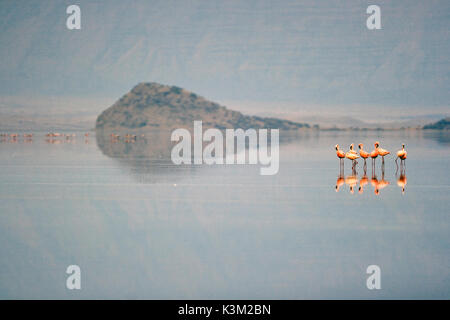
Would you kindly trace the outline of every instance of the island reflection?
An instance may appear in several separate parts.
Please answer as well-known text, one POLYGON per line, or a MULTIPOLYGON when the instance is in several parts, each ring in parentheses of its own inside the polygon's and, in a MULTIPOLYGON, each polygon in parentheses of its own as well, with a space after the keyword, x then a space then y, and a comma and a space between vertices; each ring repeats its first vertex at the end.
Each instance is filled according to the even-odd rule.
MULTIPOLYGON (((130 174, 140 183, 148 183, 161 182, 162 179, 167 182, 175 182, 183 178, 183 176, 189 177, 191 173, 211 165, 202 164, 200 165, 194 164, 194 152, 191 150, 191 155, 192 164, 184 164, 178 165, 173 163, 171 159, 172 148, 179 142, 171 140, 172 131, 168 130, 161 130, 145 131, 130 133, 124 131, 96 130, 96 139, 97 145, 103 154, 117 162, 130 174)), ((289 132, 279 138, 279 146, 298 140, 301 135, 302 138, 309 137, 309 134, 300 134, 289 132)), ((249 142, 247 138, 244 149, 246 163, 249 163, 249 142)), ((267 145, 268 153, 270 153, 271 143, 271 134, 267 134, 267 145)), ((238 153, 237 143, 235 139, 235 144, 234 156, 237 157, 238 153)), ((203 141, 203 150, 212 142, 203 141)), ((250 165, 260 167, 268 165, 258 163, 250 165)), ((226 157, 225 142, 223 153, 225 162, 226 157)), ((193 139, 190 144, 194 146, 193 139)), ((194 133, 190 136, 194 139, 194 133)), ((225 138, 225 131, 223 135, 225 138)))

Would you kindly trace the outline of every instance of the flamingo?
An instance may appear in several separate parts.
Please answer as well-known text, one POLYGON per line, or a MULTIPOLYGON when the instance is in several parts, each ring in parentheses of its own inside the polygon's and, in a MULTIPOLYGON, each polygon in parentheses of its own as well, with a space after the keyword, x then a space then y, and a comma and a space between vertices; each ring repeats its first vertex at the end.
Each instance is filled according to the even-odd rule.
POLYGON ((366 160, 370 155, 370 153, 363 150, 363 145, 361 142, 358 146, 360 150, 359 153, 359 154, 364 160, 364 167, 366 167, 366 160))
POLYGON ((356 159, 360 158, 359 157, 355 151, 353 149, 353 144, 351 144, 350 147, 350 149, 345 155, 346 158, 352 160, 352 169, 354 172, 355 166, 357 163, 356 159))
POLYGON ((356 154, 358 153, 354 150, 354 146, 353 142, 350 146, 350 148, 349 152, 354 153, 352 154, 356 154))
POLYGON ((400 157, 401 162, 401 166, 404 161, 405 161, 407 157, 407 153, 405 149, 405 144, 403 142, 402 146, 402 149, 398 151, 397 152, 397 159, 396 157, 395 161, 398 169, 397 161, 400 157))
POLYGON ((384 157, 389 154, 390 154, 390 151, 380 148, 380 145, 378 141, 376 141, 375 144, 374 143, 376 149, 378 153, 382 158, 382 164, 384 164, 384 157))
POLYGON ((372 159, 372 167, 376 166, 375 165, 376 159, 378 156, 378 150, 377 152, 376 147, 371 153, 370 151, 370 156, 372 159))
POLYGON ((338 156, 340 163, 340 165, 343 165, 343 159, 345 158, 345 154, 344 151, 343 151, 339 149, 339 145, 337 143, 335 146, 337 158, 338 156))
POLYGON ((366 160, 370 155, 370 153, 363 150, 363 145, 361 142, 358 146, 360 150, 359 153, 359 154, 364 160, 365 162, 366 160))

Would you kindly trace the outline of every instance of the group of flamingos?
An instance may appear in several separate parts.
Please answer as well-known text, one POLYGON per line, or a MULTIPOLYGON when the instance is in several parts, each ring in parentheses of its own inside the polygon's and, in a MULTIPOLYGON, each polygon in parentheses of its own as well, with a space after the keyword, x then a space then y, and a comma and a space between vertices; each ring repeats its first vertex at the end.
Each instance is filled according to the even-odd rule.
MULTIPOLYGON (((354 188, 358 182, 356 170, 356 165, 358 164, 357 159, 361 158, 364 159, 364 175, 359 182, 360 186, 359 189, 359 193, 363 193, 363 188, 369 181, 366 174, 367 168, 366 161, 369 157, 372 158, 372 177, 370 181, 375 189, 375 194, 378 195, 380 190, 390 184, 384 178, 384 157, 390 154, 391 152, 380 147, 380 144, 377 140, 374 144, 375 148, 372 152, 368 152, 363 149, 363 143, 359 144, 359 155, 354 149, 354 145, 350 144, 350 150, 347 152, 340 150, 339 145, 335 146, 337 156, 340 162, 340 173, 336 185, 336 192, 338 192, 341 185, 345 183, 350 186, 350 192, 354 193, 354 188), (344 165, 344 159, 346 158, 352 161, 352 175, 347 177, 344 179, 343 173, 344 165), (382 157, 382 176, 381 180, 378 180, 375 173, 375 163, 378 156, 382 157)), ((405 144, 402 144, 402 149, 397 152, 397 156, 395 160, 398 172, 398 159, 400 159, 400 166, 401 170, 400 175, 397 181, 398 186, 402 188, 402 193, 404 194, 407 181, 406 178, 405 161, 407 157, 407 153, 405 149, 405 144)))
MULTIPOLYGON (((363 149, 363 144, 361 143, 358 145, 359 149, 359 155, 354 149, 354 144, 350 144, 350 150, 347 152, 341 151, 338 144, 335 146, 336 154, 340 161, 340 165, 343 167, 344 163, 344 159, 346 158, 352 161, 352 171, 354 171, 358 163, 357 159, 361 157, 364 161, 364 167, 366 167, 366 161, 370 156, 372 159, 372 167, 376 166, 375 165, 376 159, 379 155, 382 159, 382 165, 384 165, 384 157, 390 154, 390 151, 387 150, 380 147, 380 144, 377 140, 374 144, 375 148, 372 152, 368 152, 363 149)), ((407 153, 405 149, 405 144, 402 144, 402 149, 397 152, 397 156, 395 160, 396 164, 399 158, 402 167, 407 157, 407 153)))

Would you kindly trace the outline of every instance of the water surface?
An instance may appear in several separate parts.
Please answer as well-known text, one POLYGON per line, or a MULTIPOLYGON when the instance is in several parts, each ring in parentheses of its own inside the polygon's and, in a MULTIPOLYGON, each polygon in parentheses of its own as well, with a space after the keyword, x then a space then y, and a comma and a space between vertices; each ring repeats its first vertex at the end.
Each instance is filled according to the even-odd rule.
POLYGON ((164 151, 170 145, 157 134, 149 134, 133 143, 79 135, 72 139, 47 139, 37 132, 31 141, 3 139, 0 145, 0 298, 65 298, 235 299, 368 298, 450 298, 450 253, 449 180, 450 140, 448 134, 416 131, 376 132, 321 132, 313 131, 292 136, 281 136, 279 173, 274 176, 260 176, 259 165, 197 166, 174 166, 164 151), (367 150, 372 150, 374 140, 379 140, 384 148, 395 151, 405 142, 408 152, 405 173, 401 178, 392 157, 386 159, 383 177, 379 159, 376 166, 376 180, 385 186, 376 191, 369 162, 367 171, 368 183, 359 189, 364 172, 360 163, 353 178, 349 162, 345 162, 345 172, 341 176, 334 148, 338 142, 346 151, 350 143, 364 143, 367 150), (68 291, 65 286, 67 265, 78 264, 82 271, 82 290, 68 291), (366 267, 373 264, 379 265, 382 272, 382 290, 366 289, 366 267))

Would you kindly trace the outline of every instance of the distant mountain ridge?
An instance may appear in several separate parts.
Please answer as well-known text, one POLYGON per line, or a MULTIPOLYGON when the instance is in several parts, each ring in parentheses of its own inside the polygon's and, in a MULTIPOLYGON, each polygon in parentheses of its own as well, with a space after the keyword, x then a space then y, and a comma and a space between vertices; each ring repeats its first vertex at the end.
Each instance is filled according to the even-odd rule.
MULTIPOLYGON (((194 0, 190 1, 137 0, 129 1, 99 1, 79 0, 75 2, 82 8, 82 30, 70 32, 65 25, 67 1, 19 1, 0 1, 0 14, 2 25, 0 36, 0 95, 20 96, 24 93, 45 96, 115 96, 128 90, 130 83, 137 83, 149 77, 160 83, 174 83, 197 92, 205 92, 219 101, 288 101, 305 106, 322 105, 333 111, 336 105, 359 105, 392 106, 393 110, 413 114, 426 108, 435 113, 448 103, 450 97, 448 53, 450 49, 450 20, 448 16, 450 1, 407 1, 407 5, 401 1, 382 1, 382 31, 368 30, 366 26, 366 9, 370 2, 364 1, 267 0, 247 1, 194 0)), ((284 111, 298 111, 295 107, 284 111)))
POLYGON ((253 128, 271 128, 285 130, 297 130, 303 128, 311 128, 308 124, 279 119, 245 115, 240 112, 227 109, 227 108, 179 87, 165 85, 153 83, 141 83, 137 85, 129 92, 123 96, 113 105, 98 116, 96 123, 96 128, 109 130, 128 129, 136 130, 151 129, 171 129, 184 127, 192 128, 194 121, 203 120, 203 127, 223 129, 230 128, 240 128, 244 129, 253 128))

